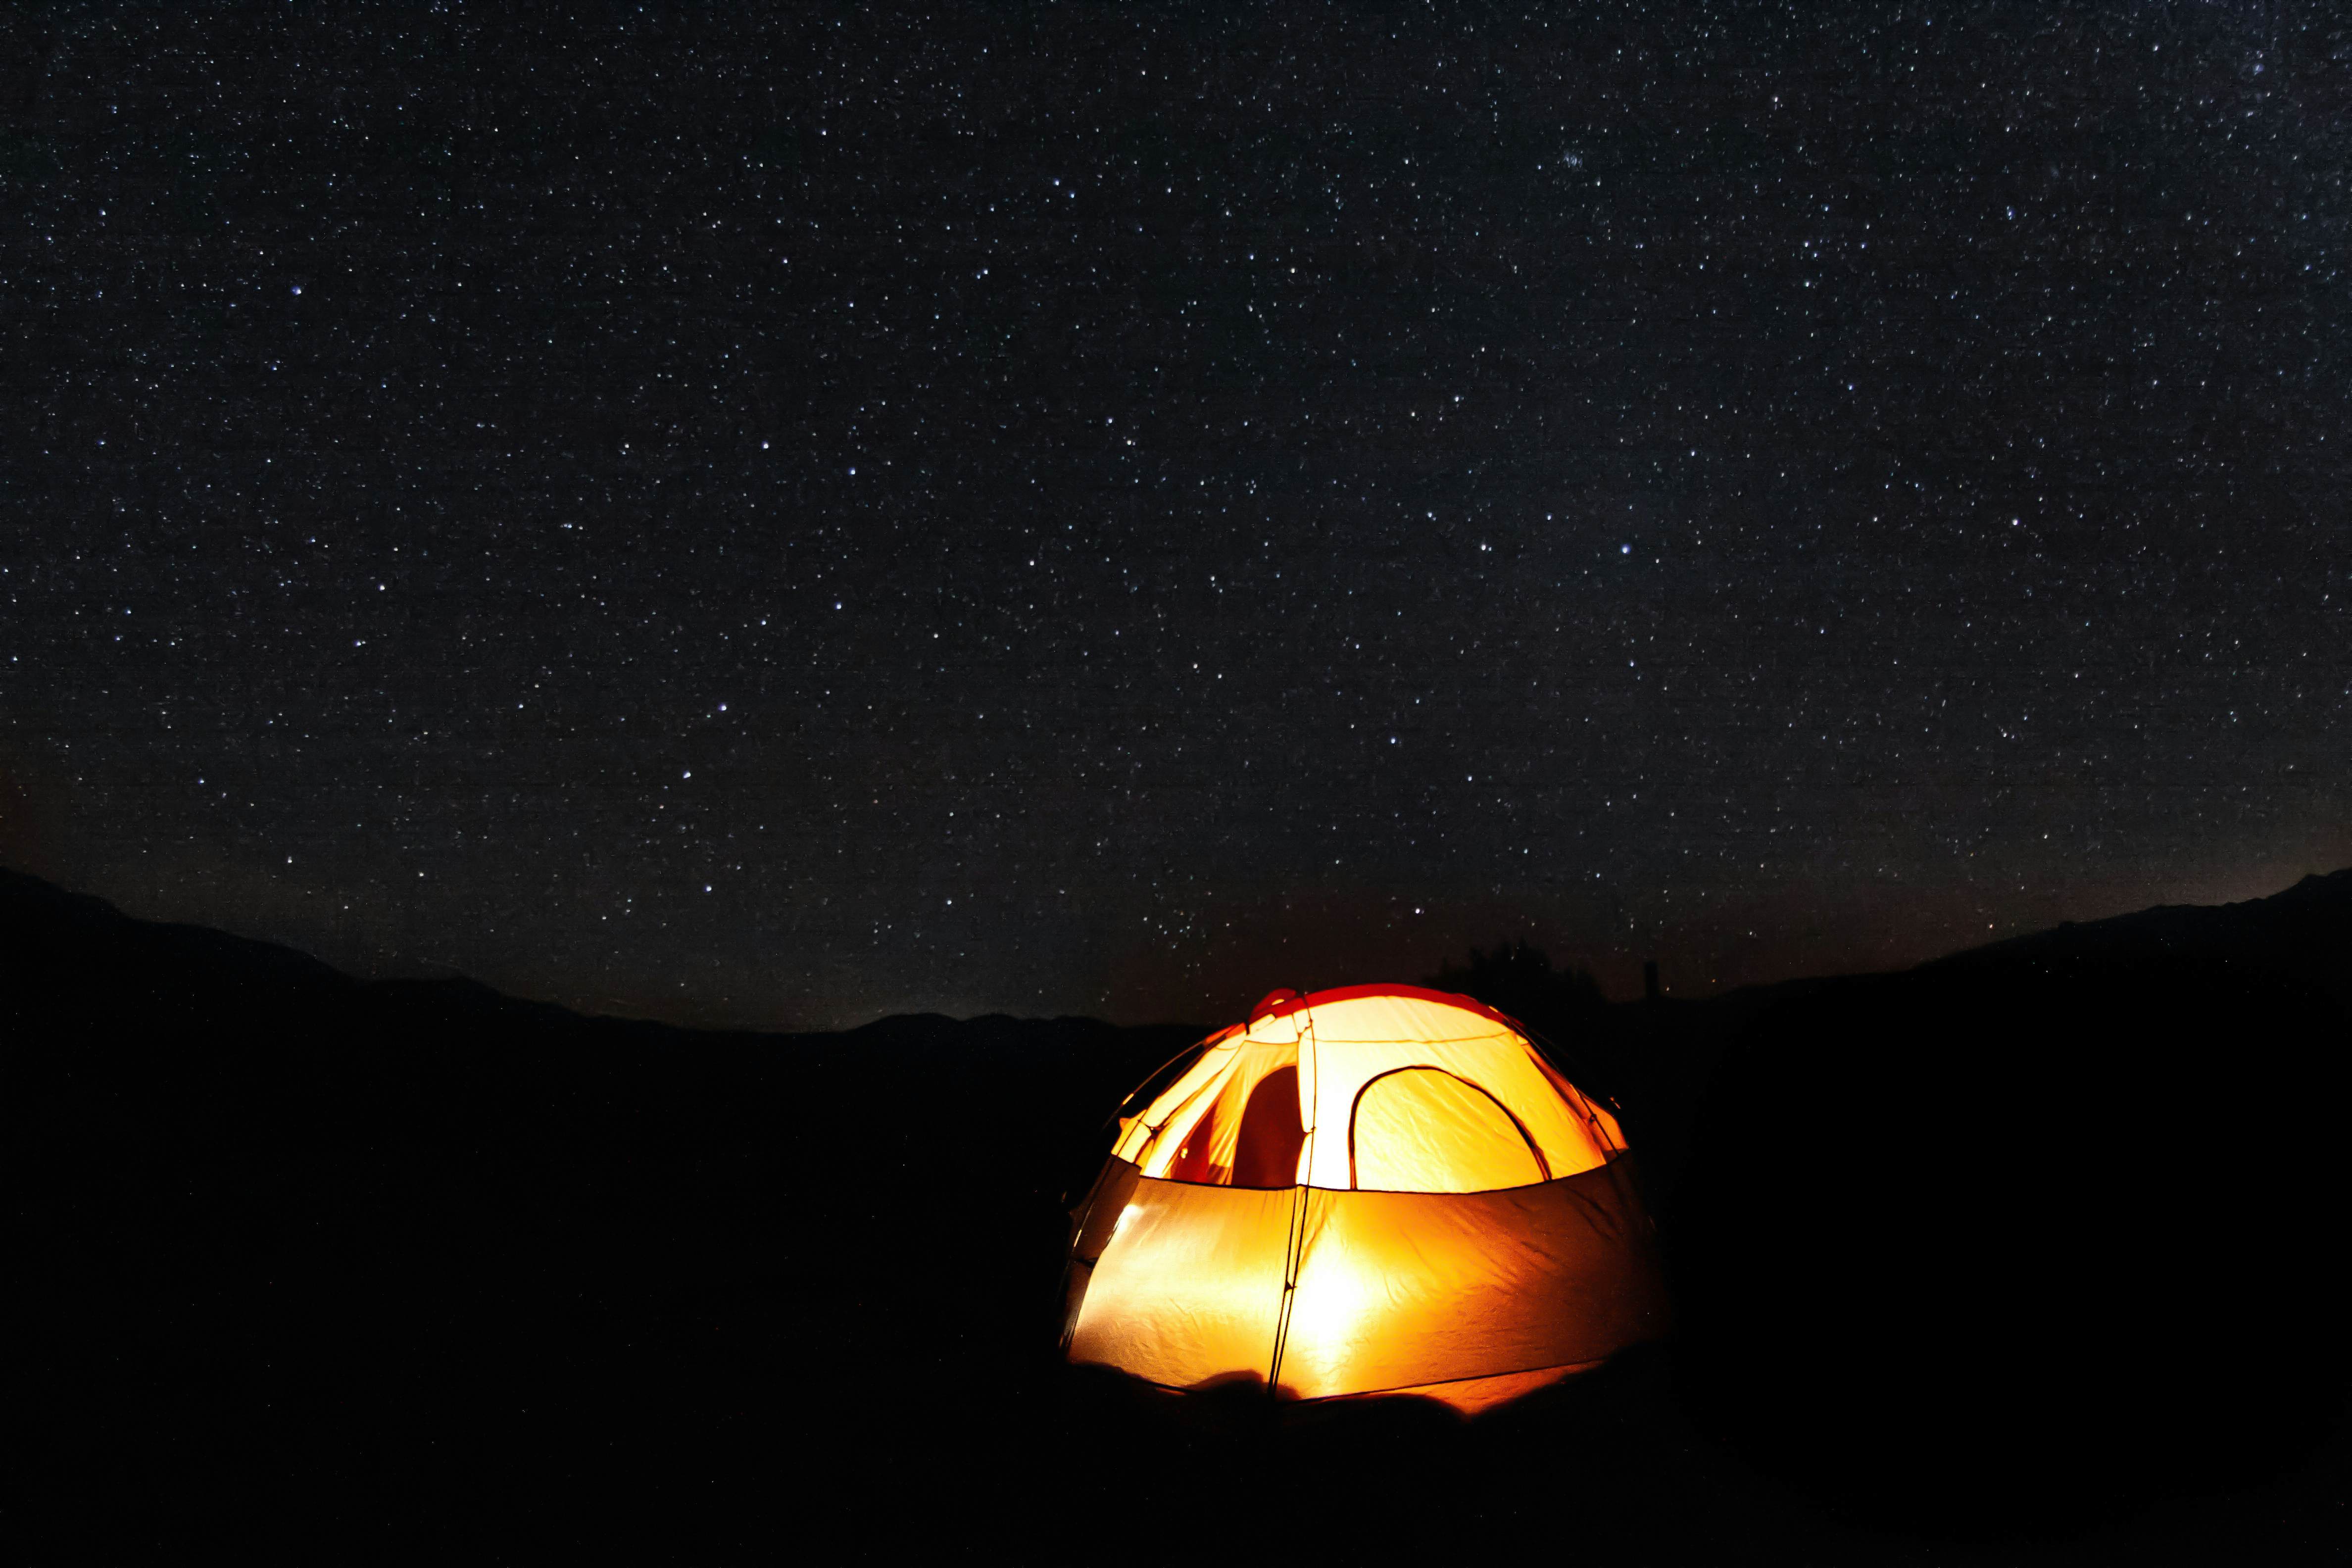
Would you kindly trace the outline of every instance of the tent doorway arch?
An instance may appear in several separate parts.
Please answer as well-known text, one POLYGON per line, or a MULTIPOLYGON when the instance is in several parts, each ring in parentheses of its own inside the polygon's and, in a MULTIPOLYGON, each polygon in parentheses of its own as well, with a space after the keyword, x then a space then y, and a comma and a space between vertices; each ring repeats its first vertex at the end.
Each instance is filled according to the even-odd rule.
POLYGON ((1349 1110, 1349 1142, 1350 1185, 1354 1190, 1448 1193, 1488 1191, 1538 1184, 1550 1179, 1548 1165, 1518 1121, 1486 1089, 1441 1068, 1417 1066, 1398 1068, 1372 1078, 1360 1088, 1349 1110))

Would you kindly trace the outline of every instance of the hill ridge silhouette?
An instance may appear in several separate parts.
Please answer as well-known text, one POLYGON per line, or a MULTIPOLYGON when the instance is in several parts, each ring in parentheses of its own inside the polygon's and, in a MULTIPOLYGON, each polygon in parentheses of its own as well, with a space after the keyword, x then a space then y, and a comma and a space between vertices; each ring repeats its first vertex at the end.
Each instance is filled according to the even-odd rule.
MULTIPOLYGON (((646 1557, 734 1560, 749 1537, 813 1518, 958 1549, 1053 1518, 1087 1542, 1190 1503, 1200 1466, 1229 1463, 1237 1439, 1379 1519, 1382 1475, 1453 1477, 1454 1496, 1555 1494, 1619 1560, 1738 1562, 1759 1537, 1836 1542, 1807 1495, 1911 1533, 1978 1534, 2045 1513, 2111 1520, 2153 1491, 2284 1479, 2298 1530, 2334 1528, 2343 1470, 2300 1470, 2341 1400, 2343 1300, 2327 1268, 2347 1212, 2332 1155, 2346 1026, 2314 999, 2341 946, 2347 873, 2234 906, 2162 909, 2000 943, 1894 974, 1801 978, 1697 1001, 1614 1004, 1600 1034, 1630 1087, 1624 1123, 1674 1267, 1681 1339, 1483 1428, 1396 1401, 1336 1412, 1286 1449, 1264 1402, 1193 1401, 1171 1431, 1154 1395, 1064 1367, 1054 1349, 1070 1205, 1102 1166, 1119 1100, 1202 1028, 905 1014, 825 1034, 689 1029, 510 997, 464 976, 362 981, 291 949, 203 927, 146 921, 26 874, 0 869, 0 1026, 18 1136, 24 1423, 43 1435, 18 1489, 41 1500, 58 1557, 130 1559, 222 1540, 289 1561, 350 1557, 354 1519, 383 1533, 384 1556, 540 1554, 551 1541, 620 1539, 646 1557), (2225 1159, 2177 1137, 2176 1085, 2226 1105, 2225 1159), (2168 1163, 2152 1186, 2117 1185, 2147 1163, 2150 1137, 2168 1163), (1982 1280, 1943 1272, 1953 1256, 2001 1260, 1982 1280), (1138 1468, 1153 1444, 1198 1460, 1138 1468), (905 1472, 922 1474, 927 1507, 908 1509, 905 1472), (2210 1279, 2170 1267, 2185 1242, 2210 1279)), ((2238 1543, 2250 1511, 2221 1506, 2210 1535, 2238 1543)), ((1540 1521, 1483 1521, 1537 1547, 1540 1521)), ((1882 1537, 1845 1559, 1898 1560, 1882 1537)))
MULTIPOLYGON (((2352 1005, 2352 866, 2330 873, 2311 873, 2274 893, 2223 904, 2160 904, 2086 921, 2069 921, 1933 957, 1903 971, 1802 973, 1697 997, 1665 997, 1662 1004, 1678 1014, 1699 1010, 1743 1016, 1821 987, 1885 973, 1908 973, 2012 959, 2053 957, 2131 942, 2226 951, 2243 960, 2303 979, 2352 1005)), ((437 976, 360 977, 287 944, 194 922, 152 921, 128 914, 110 902, 15 868, 0 866, 0 931, 22 938, 35 922, 62 916, 68 928, 129 939, 145 957, 230 959, 289 981, 482 1011, 529 1009, 547 1019, 668 1029, 697 1036, 845 1036, 959 1025, 1100 1025, 1104 1027, 1210 1027, 1175 1020, 1158 1025, 1119 1026, 1085 1015, 1029 1017, 995 1012, 961 1018, 930 1012, 885 1014, 856 1025, 830 1030, 706 1027, 593 1011, 505 992, 461 972, 437 976)), ((1617 1009, 1640 1009, 1647 1004, 1633 1000, 1611 1003, 1617 1009)))
MULTIPOLYGON (((838 1029, 710 1027, 594 1011, 503 991, 461 971, 437 975, 357 976, 290 945, 193 922, 153 921, 130 914, 104 900, 8 867, 0 867, 0 936, 52 944, 60 930, 124 942, 126 957, 194 963, 207 959, 225 960, 256 973, 349 994, 395 998, 483 1013, 526 1010, 550 1021, 670 1030, 683 1035, 793 1038, 903 1031, 909 1027, 1090 1025, 1111 1029, 1125 1027, 1081 1014, 1033 1018, 994 1012, 964 1017, 929 1012, 888 1014, 838 1029)), ((1206 1026, 1183 1024, 1135 1026, 1147 1028, 1206 1026)))

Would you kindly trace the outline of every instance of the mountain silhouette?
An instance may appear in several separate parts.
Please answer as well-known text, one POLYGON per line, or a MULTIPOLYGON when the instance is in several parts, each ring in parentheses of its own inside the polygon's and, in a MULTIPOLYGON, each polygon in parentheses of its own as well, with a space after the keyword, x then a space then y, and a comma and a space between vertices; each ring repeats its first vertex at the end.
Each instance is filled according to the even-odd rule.
POLYGON ((2267 973, 2307 984, 2342 1005, 2352 1008, 2352 868, 2324 875, 2311 874, 2274 895, 2219 906, 2168 905, 2015 937, 1934 961, 1925 967, 1961 969, 2018 962, 2042 963, 2106 954, 2181 954, 2203 961, 2224 961, 2243 971, 2267 973))
POLYGON ((1990 1521, 2050 1520, 2116 1499, 2239 1484, 2313 1449, 2341 1418, 2347 1372, 2341 1327, 2352 1312, 2332 1250, 2349 1216, 2339 1125, 2347 1088, 2346 982, 2352 974, 2352 873, 2336 872, 2262 900, 2212 909, 2163 908, 2001 942, 1897 973, 1813 983, 1757 1008, 1714 1063, 1696 1104, 1669 1227, 1684 1330, 1678 1365, 1694 1411, 1761 1465, 1835 1502, 1964 1530, 1990 1521))

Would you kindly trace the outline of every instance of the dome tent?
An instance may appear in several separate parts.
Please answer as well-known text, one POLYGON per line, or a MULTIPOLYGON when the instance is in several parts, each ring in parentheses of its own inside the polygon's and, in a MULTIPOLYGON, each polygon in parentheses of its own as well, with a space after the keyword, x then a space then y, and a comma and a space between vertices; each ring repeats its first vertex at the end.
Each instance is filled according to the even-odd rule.
POLYGON ((1071 1362, 1106 1364, 1171 1389, 1255 1375, 1287 1399, 1400 1392, 1437 1397, 1468 1412, 1512 1398, 1661 1332, 1665 1312, 1651 1238, 1616 1121, 1550 1063, 1513 1020, 1467 997, 1409 986, 1370 985, 1265 998, 1248 1023, 1214 1035, 1159 1073, 1123 1105, 1110 1159, 1074 1214, 1062 1342, 1071 1362))

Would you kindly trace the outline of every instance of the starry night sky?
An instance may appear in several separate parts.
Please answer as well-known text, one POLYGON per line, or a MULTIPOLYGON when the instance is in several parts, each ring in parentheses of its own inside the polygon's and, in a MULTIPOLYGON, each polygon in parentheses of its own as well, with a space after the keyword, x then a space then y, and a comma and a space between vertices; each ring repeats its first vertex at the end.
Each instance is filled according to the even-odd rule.
POLYGON ((1523 933, 1627 995, 1653 954, 1675 992, 1915 960, 2056 920, 2253 895, 2352 860, 2352 22, 2317 4, 1895 6, 576 6, 569 32, 474 7, 12 7, 0 21, 0 858, 149 914, 269 936, 369 973, 460 971, 567 1005, 715 1023, 821 1027, 918 1008, 1224 1021, 1267 987, 1421 976, 1473 943, 1523 933))

